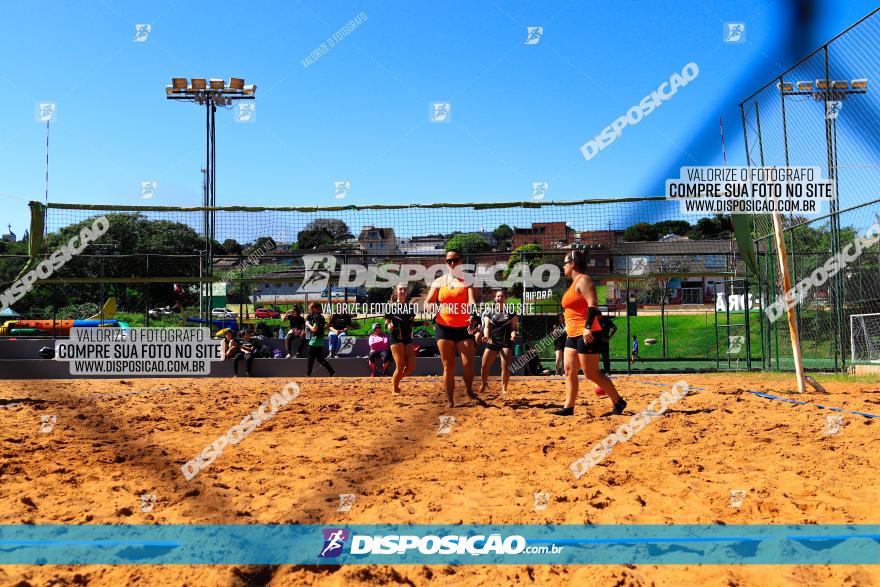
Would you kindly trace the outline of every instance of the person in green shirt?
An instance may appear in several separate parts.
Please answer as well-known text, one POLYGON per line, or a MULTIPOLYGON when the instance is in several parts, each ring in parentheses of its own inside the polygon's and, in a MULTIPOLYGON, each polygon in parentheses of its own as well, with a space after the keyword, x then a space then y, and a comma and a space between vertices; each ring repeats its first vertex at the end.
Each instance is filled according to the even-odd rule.
POLYGON ((322 311, 321 304, 317 302, 313 302, 309 307, 309 312, 306 319, 306 329, 312 334, 308 342, 307 376, 311 376, 314 365, 316 360, 329 372, 331 377, 335 375, 335 371, 330 364, 326 361, 324 345, 324 333, 326 326, 326 321, 321 312, 322 311))

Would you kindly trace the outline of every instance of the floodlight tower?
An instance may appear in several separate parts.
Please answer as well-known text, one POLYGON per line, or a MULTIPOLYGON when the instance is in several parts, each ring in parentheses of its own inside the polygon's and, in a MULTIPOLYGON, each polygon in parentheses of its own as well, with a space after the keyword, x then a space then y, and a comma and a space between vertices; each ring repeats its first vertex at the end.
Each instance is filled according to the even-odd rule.
MULTIPOLYGON (((825 119, 826 150, 828 174, 828 179, 834 182, 835 198, 830 202, 831 254, 837 254, 841 251, 840 234, 840 221, 839 182, 837 138, 837 120, 842 102, 851 96, 866 95, 868 88, 868 79, 835 80, 826 78, 821 79, 791 82, 781 79, 776 85, 781 94, 783 123, 785 129, 785 98, 791 96, 810 96, 816 102, 824 102, 822 113, 825 119)), ((843 310, 844 288, 843 273, 840 272, 833 277, 833 286, 835 293, 835 302, 834 306, 837 344, 840 354, 840 367, 844 365, 845 318, 843 310)), ((797 252, 792 241, 793 248, 792 252, 793 270, 797 274, 797 252)), ((829 72, 827 47, 825 53, 825 71, 829 72)), ((786 165, 789 165, 786 133, 786 165)), ((796 306, 795 310, 799 316, 801 306, 796 306)), ((834 365, 837 366, 837 354, 834 365)))
MULTIPOLYGON (((166 98, 170 100, 194 102, 206 108, 206 163, 203 171, 204 175, 203 204, 206 209, 203 216, 206 242, 206 259, 204 277, 212 276, 213 256, 213 243, 215 239, 215 212, 209 209, 216 207, 216 134, 215 115, 217 106, 228 107, 240 100, 255 100, 256 85, 245 85, 243 78, 230 78, 228 85, 223 79, 192 78, 189 82, 183 77, 173 77, 171 85, 166 86, 166 98)), ((201 285, 204 296, 210 300, 212 285, 206 282, 201 285)), ((211 320, 211 303, 205 307, 205 320, 211 320)))

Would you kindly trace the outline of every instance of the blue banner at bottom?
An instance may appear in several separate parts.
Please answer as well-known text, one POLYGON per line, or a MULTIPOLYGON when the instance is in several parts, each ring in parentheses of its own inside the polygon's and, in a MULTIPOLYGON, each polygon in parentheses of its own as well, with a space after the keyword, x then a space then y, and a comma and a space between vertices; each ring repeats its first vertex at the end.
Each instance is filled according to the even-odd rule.
POLYGON ((0 565, 17 564, 490 564, 800 564, 880 564, 880 525, 429 525, 0 525, 0 565))

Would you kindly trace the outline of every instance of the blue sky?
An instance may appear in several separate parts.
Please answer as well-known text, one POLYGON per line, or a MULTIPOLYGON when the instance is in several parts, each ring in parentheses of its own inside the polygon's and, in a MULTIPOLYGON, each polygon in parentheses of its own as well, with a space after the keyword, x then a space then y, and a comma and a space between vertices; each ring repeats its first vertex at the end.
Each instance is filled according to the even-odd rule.
POLYGON ((21 235, 28 220, 26 200, 44 198, 45 127, 33 119, 36 102, 55 101, 58 117, 51 130, 49 201, 199 206, 204 155, 204 113, 197 105, 165 101, 164 88, 172 76, 242 78, 257 85, 256 123, 236 123, 233 111, 218 111, 218 205, 315 205, 529 200, 532 181, 549 181, 548 200, 660 194, 668 170, 684 165, 721 163, 718 116, 724 116, 729 164, 744 164, 739 102, 808 52, 872 10, 875 5, 859 0, 842 3, 818 2, 814 28, 800 30, 791 21, 792 0, 752 1, 611 2, 469 0, 430 4, 392 0, 361 2, 213 2, 206 5, 183 1, 2 3, 0 46, 6 58, 0 72, 3 106, 0 110, 0 223, 21 235), (578 148, 691 61, 699 64, 700 76, 588 162, 578 148), (362 11, 367 20, 307 68, 300 61, 362 11), (453 118, 447 125, 429 122, 430 103, 449 100, 453 118), (724 43, 723 22, 745 22, 745 43, 724 43), (525 45, 528 25, 545 27, 539 44, 525 45), (333 200, 334 181, 352 182, 345 201, 333 200), (159 182, 152 200, 139 199, 141 181, 159 182), (153 26, 145 42, 134 42, 135 23, 153 26), (801 44, 779 47, 787 34, 801 44))

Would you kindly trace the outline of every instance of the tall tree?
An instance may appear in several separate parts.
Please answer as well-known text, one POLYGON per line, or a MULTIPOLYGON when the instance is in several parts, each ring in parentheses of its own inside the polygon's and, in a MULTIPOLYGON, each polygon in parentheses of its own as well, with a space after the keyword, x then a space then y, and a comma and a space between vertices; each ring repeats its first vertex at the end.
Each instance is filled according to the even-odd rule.
POLYGON ((346 223, 337 219, 325 219, 319 218, 313 220, 301 231, 297 234, 297 248, 302 249, 311 249, 336 244, 353 237, 346 223))
POLYGON ((624 232, 624 241, 632 242, 647 241, 658 241, 659 233, 656 227, 652 224, 645 222, 640 222, 628 227, 624 232))
POLYGON ((492 249, 489 243, 480 235, 469 233, 461 233, 451 238, 446 244, 445 250, 456 249, 463 255, 486 252, 492 249))

